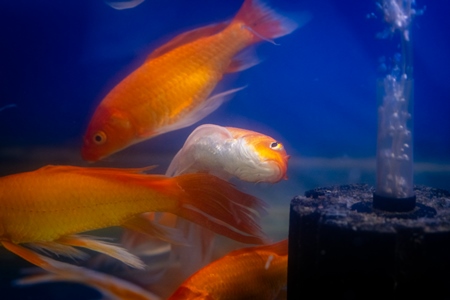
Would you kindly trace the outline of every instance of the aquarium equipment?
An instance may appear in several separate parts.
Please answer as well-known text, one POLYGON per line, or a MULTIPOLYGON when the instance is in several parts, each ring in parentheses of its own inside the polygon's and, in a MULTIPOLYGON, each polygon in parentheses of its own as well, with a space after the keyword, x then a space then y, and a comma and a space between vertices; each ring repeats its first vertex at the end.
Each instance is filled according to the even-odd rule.
POLYGON ((450 193, 445 190, 413 185, 412 117, 413 113, 413 73, 411 35, 411 18, 416 12, 413 8, 414 2, 410 0, 385 0, 377 3, 390 27, 379 37, 400 33, 402 54, 395 55, 385 77, 378 81, 378 133, 376 161, 376 189, 364 183, 323 187, 308 191, 302 196, 298 196, 291 200, 289 227, 288 277, 287 299, 301 299, 306 295, 331 296, 335 299, 410 299, 421 297, 428 299, 436 299, 449 294, 450 271, 450 193))
POLYGON ((392 66, 387 66, 388 74, 378 82, 378 129, 376 163, 376 190, 373 196, 373 208, 390 211, 409 211, 414 209, 416 200, 413 189, 413 132, 412 128, 413 104, 413 74, 412 51, 410 28, 411 20, 415 12, 411 5, 412 0, 386 0, 378 4, 384 15, 384 19, 390 26, 389 30, 391 34, 399 34, 401 42, 402 53, 392 58, 392 66))

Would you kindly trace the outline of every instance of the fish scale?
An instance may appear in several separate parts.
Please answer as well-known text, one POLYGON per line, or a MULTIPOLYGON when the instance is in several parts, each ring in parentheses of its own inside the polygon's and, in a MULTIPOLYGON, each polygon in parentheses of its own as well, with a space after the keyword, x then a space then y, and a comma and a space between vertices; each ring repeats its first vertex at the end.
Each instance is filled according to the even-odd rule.
POLYGON ((137 187, 126 192, 113 182, 109 182, 105 180, 83 175, 79 176, 69 173, 47 173, 39 172, 37 176, 29 176, 33 173, 25 173, 30 179, 27 183, 27 187, 19 188, 23 178, 13 175, 2 178, 1 184, 17 186, 3 191, 0 215, 7 229, 19 220, 23 224, 28 225, 29 232, 16 232, 14 242, 28 242, 36 240, 53 240, 63 235, 94 229, 98 227, 104 227, 118 224, 119 219, 123 221, 133 215, 129 205, 133 204, 137 211, 142 211, 146 202, 143 194, 145 189, 137 187), (120 207, 127 208, 128 215, 119 217, 115 211, 121 211, 120 207), (97 218, 99 210, 108 215, 108 218, 97 218), (69 216, 77 220, 75 224, 68 224, 67 220, 69 216), (39 224, 40 230, 36 230, 32 223, 39 224), (5 205, 14 198, 14 205, 5 205), (107 209, 114 206, 114 211, 107 209), (67 187, 62 190, 57 187, 67 187))

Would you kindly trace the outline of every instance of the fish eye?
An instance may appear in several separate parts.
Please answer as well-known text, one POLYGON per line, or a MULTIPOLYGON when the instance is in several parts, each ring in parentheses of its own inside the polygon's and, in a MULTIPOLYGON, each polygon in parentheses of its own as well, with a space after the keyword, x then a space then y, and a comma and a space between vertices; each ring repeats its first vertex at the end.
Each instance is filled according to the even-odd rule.
POLYGON ((104 144, 106 141, 106 134, 102 131, 98 131, 100 132, 96 132, 93 136, 93 140, 95 144, 100 145, 104 144))
POLYGON ((274 150, 281 150, 283 147, 281 143, 276 142, 272 142, 270 145, 270 148, 274 150))

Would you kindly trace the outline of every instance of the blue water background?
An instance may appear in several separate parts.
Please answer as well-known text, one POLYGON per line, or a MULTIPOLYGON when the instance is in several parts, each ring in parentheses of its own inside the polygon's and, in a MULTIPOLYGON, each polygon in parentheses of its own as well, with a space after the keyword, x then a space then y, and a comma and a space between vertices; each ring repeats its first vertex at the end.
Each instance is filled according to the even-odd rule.
MULTIPOLYGON (((376 81, 380 76, 380 58, 392 57, 400 50, 397 36, 379 40, 376 35, 387 28, 374 1, 338 0, 310 0, 294 1, 271 1, 271 6, 294 18, 301 18, 301 12, 307 12, 313 17, 306 25, 289 35, 276 40, 279 45, 263 42, 255 49, 262 60, 260 64, 229 78, 228 87, 248 86, 206 119, 190 127, 163 135, 131 147, 96 165, 137 167, 158 164, 155 172, 164 173, 168 163, 192 130, 201 123, 209 123, 246 128, 269 134, 283 143, 291 157, 289 180, 272 186, 242 187, 265 197, 267 201, 275 203, 272 214, 285 217, 291 197, 318 186, 363 182, 374 185, 377 117, 376 81), (366 17, 373 13, 378 17, 366 17)), ((175 35, 189 29, 228 19, 239 9, 242 1, 178 0, 148 0, 134 9, 119 11, 113 9, 100 0, 30 1, 4 1, 0 2, 0 108, 13 104, 0 112, 0 174, 4 175, 33 169, 48 164, 68 164, 88 166, 81 158, 79 152, 83 135, 94 109, 109 90, 144 60, 148 53, 175 35)), ((417 9, 426 8, 424 14, 415 18, 412 25, 415 89, 414 127, 415 183, 450 189, 450 46, 449 29, 450 1, 417 1, 417 9)), ((31 290, 62 295, 46 286, 27 289, 14 289, 13 293, 25 299, 39 299, 25 293, 31 290)), ((15 257, 1 249, 3 263, 15 257)), ((282 229, 274 229, 280 236, 287 235, 284 218, 282 229)), ((0 286, 9 286, 5 281, 0 286)))

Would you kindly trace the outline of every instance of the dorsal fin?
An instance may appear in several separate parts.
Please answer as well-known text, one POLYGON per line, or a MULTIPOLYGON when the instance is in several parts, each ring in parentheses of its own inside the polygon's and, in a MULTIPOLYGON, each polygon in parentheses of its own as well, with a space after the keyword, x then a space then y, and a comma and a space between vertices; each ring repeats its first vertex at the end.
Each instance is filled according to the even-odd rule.
POLYGON ((180 34, 175 37, 165 44, 160 47, 156 49, 147 57, 146 61, 153 59, 162 55, 178 47, 196 40, 200 38, 210 36, 219 32, 223 30, 227 26, 229 22, 222 22, 197 28, 180 34))

